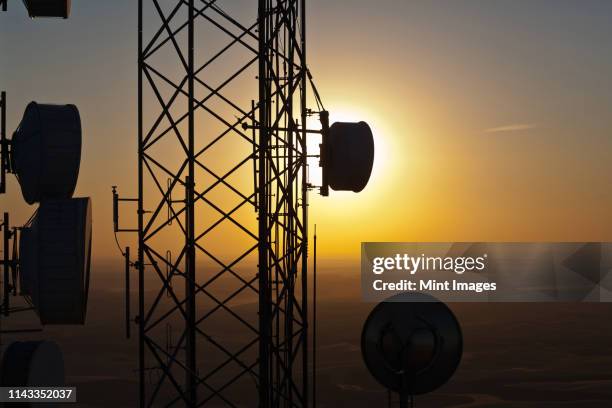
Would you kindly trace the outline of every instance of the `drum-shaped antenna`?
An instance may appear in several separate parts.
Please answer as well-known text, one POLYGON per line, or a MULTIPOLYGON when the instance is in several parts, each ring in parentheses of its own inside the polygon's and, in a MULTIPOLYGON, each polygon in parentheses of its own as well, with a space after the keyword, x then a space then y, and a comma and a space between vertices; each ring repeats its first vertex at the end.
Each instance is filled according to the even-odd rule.
POLYGON ((0 383, 2 387, 39 387, 52 386, 59 387, 64 386, 65 381, 64 362, 61 350, 54 342, 46 341, 29 341, 25 342, 14 342, 8 346, 3 356, 0 372, 0 383))
POLYGON ((21 249, 28 252, 19 254, 22 261, 21 273, 22 291, 29 296, 38 314, 42 324, 83 324, 86 316, 87 299, 89 282, 92 226, 91 221, 91 203, 88 197, 63 200, 46 200, 42 202, 29 230, 22 234, 21 249))
POLYGON ((24 0, 25 5, 31 18, 44 17, 52 17, 63 18, 65 19, 69 17, 71 8, 71 0, 24 0))
POLYGON ((429 295, 418 293, 407 293, 397 295, 377 305, 366 320, 362 333, 361 346, 365 364, 375 379, 386 388, 404 395, 417 395, 430 392, 441 386, 452 376, 459 364, 462 353, 462 335, 460 327, 454 315, 447 306, 429 295))
POLYGON ((325 154, 325 165, 322 171, 327 172, 327 179, 331 188, 337 191, 348 191, 359 192, 363 190, 367 184, 371 174, 374 160, 374 141, 372 131, 366 122, 351 123, 335 122, 329 129, 329 135, 326 142, 327 148, 325 154))
POLYGON ((73 105, 51 105, 32 102, 27 106, 22 120, 12 140, 12 153, 13 167, 19 181, 24 199, 30 204, 39 202, 43 199, 62 199, 72 197, 78 178, 80 161, 82 136, 80 116, 77 108, 73 105))

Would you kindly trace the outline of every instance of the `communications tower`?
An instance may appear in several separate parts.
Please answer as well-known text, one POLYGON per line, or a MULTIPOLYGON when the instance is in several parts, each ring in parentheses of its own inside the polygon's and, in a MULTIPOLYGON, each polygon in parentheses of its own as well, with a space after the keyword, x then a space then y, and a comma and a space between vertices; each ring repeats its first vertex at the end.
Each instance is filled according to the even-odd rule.
POLYGON ((331 189, 361 191, 369 179, 373 161, 373 135, 365 122, 330 124, 311 79, 306 60, 306 0, 217 1, 213 0, 138 0, 138 190, 135 198, 124 198, 113 188, 115 232, 136 232, 138 243, 135 255, 125 248, 127 334, 133 321, 138 327, 140 406, 313 407, 311 395, 313 374, 309 366, 308 194, 314 187, 308 182, 308 138, 320 133, 321 150, 317 149, 323 169, 323 185, 317 187, 324 196, 331 189), (136 317, 130 310, 130 270, 138 274, 138 301, 136 317), (135 205, 136 221, 130 226, 131 219, 119 221, 119 209, 135 205), (316 129, 306 127, 309 115, 321 120, 316 129))

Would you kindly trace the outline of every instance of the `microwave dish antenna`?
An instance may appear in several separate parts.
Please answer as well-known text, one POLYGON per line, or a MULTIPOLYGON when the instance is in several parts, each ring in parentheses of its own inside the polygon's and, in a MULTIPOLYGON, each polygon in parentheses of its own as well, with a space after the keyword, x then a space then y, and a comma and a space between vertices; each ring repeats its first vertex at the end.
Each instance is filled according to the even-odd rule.
POLYGON ((328 149, 325 153, 325 161, 326 165, 322 170, 328 174, 329 186, 336 191, 346 191, 361 192, 367 185, 372 171, 374 158, 374 141, 373 134, 368 124, 362 121, 357 123, 335 122, 329 129, 329 134, 327 144, 328 149))
POLYGON ((408 400, 414 396, 431 392, 446 383, 453 375, 461 360, 463 345, 461 327, 449 307, 430 295, 421 293, 404 293, 392 297, 378 304, 369 315, 363 327, 361 342, 362 355, 366 366, 374 378, 386 388, 399 394, 402 407, 408 407, 408 400))
MULTIPOLYGON (((19 244, 12 257, 7 253, 3 262, 5 272, 4 311, 9 311, 9 293, 17 294, 17 285, 20 294, 27 297, 32 304, 43 325, 56 324, 84 324, 86 313, 91 259, 91 245, 92 227, 90 198, 72 198, 76 187, 81 160, 82 132, 80 115, 76 105, 59 105, 31 102, 26 108, 22 119, 11 140, 7 139, 2 131, 2 174, 11 173, 15 174, 26 202, 39 205, 30 222, 25 226, 4 234, 5 246, 11 241, 19 244), (5 277, 13 275, 12 283, 5 277)), ((2 118, 5 118, 6 96, 2 93, 2 118)))
MULTIPOLYGON (((10 344, 6 349, 3 355, 0 367, 0 386, 5 387, 26 387, 63 386, 65 382, 65 376, 64 361, 62 351, 56 343, 49 341, 18 341, 10 344)), ((16 404, 17 407, 22 404, 16 404)))
POLYGON ((30 226, 22 230, 21 239, 21 254, 22 264, 20 270, 22 292, 29 297, 43 325, 60 324, 70 324, 77 325, 84 324, 86 315, 90 272, 92 228, 91 217, 91 201, 88 197, 59 200, 47 200, 42 202, 37 213, 30 226))
POLYGON ((72 197, 77 183, 81 156, 82 134, 80 117, 78 109, 73 105, 62 105, 40 104, 32 101, 26 108, 23 118, 12 139, 12 168, 18 179, 25 201, 31 204, 39 202, 44 199, 66 199, 72 197))

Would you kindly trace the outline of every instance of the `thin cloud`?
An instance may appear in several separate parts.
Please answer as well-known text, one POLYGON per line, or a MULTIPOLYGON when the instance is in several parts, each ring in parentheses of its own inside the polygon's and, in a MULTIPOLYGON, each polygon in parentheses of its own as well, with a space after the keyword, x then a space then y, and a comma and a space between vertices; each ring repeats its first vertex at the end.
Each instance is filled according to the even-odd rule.
POLYGON ((525 131, 533 129, 537 127, 535 124, 525 124, 517 123, 519 124, 514 124, 497 127, 486 129, 483 131, 486 133, 490 133, 511 132, 516 132, 525 131))

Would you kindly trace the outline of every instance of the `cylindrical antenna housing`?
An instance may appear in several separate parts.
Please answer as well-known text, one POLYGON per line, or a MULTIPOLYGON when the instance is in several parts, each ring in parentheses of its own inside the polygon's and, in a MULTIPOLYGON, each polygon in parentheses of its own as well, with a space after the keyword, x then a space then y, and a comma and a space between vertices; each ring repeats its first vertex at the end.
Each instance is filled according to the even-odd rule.
POLYGON ((21 244, 21 257, 22 261, 21 274, 22 290, 30 297, 42 324, 83 324, 85 320, 89 282, 92 228, 91 219, 91 200, 86 197, 64 200, 46 200, 42 202, 30 228, 23 230, 21 244))
POLYGON ((363 190, 368 182, 372 171, 374 158, 374 141, 372 132, 368 124, 362 121, 357 123, 337 122, 330 126, 325 142, 323 168, 324 176, 332 189, 338 191, 348 191, 359 192, 363 190))
POLYGON ((81 154, 82 134, 80 116, 77 108, 73 105, 54 105, 32 102, 27 106, 22 120, 12 140, 12 151, 13 169, 19 181, 24 198, 30 205, 45 199, 66 199, 72 197, 78 178, 81 154))
POLYGON ((4 353, 0 369, 0 386, 5 387, 61 387, 65 385, 65 372, 63 356, 61 350, 56 343, 48 341, 18 341, 10 344, 4 353))

